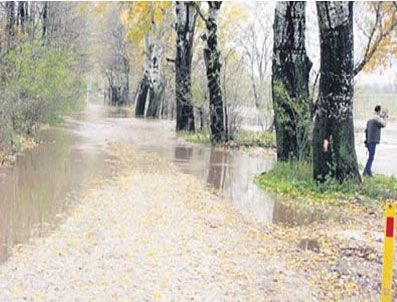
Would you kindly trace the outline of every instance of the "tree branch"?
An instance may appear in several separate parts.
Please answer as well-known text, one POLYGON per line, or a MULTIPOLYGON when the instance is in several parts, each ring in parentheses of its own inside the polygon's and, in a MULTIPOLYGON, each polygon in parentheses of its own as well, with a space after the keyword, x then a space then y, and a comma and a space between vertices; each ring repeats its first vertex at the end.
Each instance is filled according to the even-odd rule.
POLYGON ((393 13, 392 19, 392 23, 388 29, 383 32, 380 10, 382 3, 378 3, 376 9, 376 18, 374 26, 371 31, 368 42, 365 52, 364 56, 359 64, 354 68, 353 75, 356 76, 372 58, 378 49, 382 41, 391 34, 391 33, 397 26, 397 18, 394 18, 394 16, 397 12, 397 3, 393 1, 393 4, 396 9, 393 13), (377 29, 379 29, 380 34, 373 44, 372 43, 374 37, 377 29))
POLYGON ((196 3, 198 2, 193 2, 194 4, 194 6, 197 12, 200 17, 205 23, 207 25, 209 21, 207 20, 209 19, 206 19, 201 11, 200 6, 196 3))

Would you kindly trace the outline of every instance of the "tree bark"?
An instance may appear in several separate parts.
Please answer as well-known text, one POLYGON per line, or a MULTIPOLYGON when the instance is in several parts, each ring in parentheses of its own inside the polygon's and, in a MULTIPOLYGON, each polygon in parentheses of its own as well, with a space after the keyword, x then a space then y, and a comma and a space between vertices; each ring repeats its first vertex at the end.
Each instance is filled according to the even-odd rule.
POLYGON ((22 32, 25 32, 25 23, 28 18, 28 2, 24 1, 19 1, 18 4, 18 23, 20 27, 22 32))
POLYGON ((360 179, 354 142, 353 111, 353 80, 354 76, 353 53, 353 2, 317 2, 317 10, 319 22, 321 58, 319 95, 315 115, 315 122, 313 136, 313 175, 316 180, 323 181, 329 176, 341 181, 352 178, 359 183, 360 179))
POLYGON ((135 108, 135 116, 138 117, 144 117, 145 114, 146 102, 150 87, 150 83, 149 66, 150 64, 152 47, 148 36, 146 36, 145 39, 145 43, 144 66, 144 70, 143 77, 139 86, 138 92, 136 97, 135 108))
POLYGON ((48 21, 49 9, 49 5, 48 1, 45 1, 44 3, 42 15, 42 39, 44 40, 46 37, 48 33, 48 21))
POLYGON ((191 68, 193 52, 193 42, 195 26, 197 15, 193 2, 188 2, 176 1, 176 14, 177 18, 176 29, 177 36, 176 43, 176 53, 175 68, 176 76, 175 80, 176 90, 176 108, 177 112, 176 125, 176 130, 194 131, 195 129, 194 113, 192 101, 191 80, 191 68))
POLYGON ((227 140, 225 130, 223 106, 222 92, 220 82, 220 71, 221 67, 220 60, 220 51, 218 46, 217 31, 218 14, 222 3, 221 1, 213 1, 208 2, 209 8, 209 16, 206 23, 207 31, 207 35, 205 38, 206 42, 206 46, 204 49, 204 55, 208 84, 209 93, 210 115, 210 119, 211 141, 214 143, 222 142, 227 140))
POLYGON ((162 51, 161 47, 159 45, 155 45, 148 36, 145 39, 145 52, 144 75, 140 85, 136 100, 135 115, 138 116, 145 116, 146 102, 148 98, 148 104, 146 112, 146 117, 157 118, 159 112, 164 85, 160 72, 160 66, 162 51))
POLYGON ((312 64, 306 53, 305 44, 305 14, 306 2, 289 1, 287 2, 277 2, 273 27, 274 35, 272 71, 272 90, 274 114, 274 121, 276 133, 277 147, 277 160, 283 161, 306 158, 309 154, 310 147, 309 142, 309 132, 311 121, 310 110, 309 89, 308 84, 309 78, 309 74, 312 64))
POLYGON ((146 101, 149 89, 149 79, 147 73, 145 72, 142 80, 140 84, 136 100, 135 111, 135 116, 138 117, 143 117, 145 113, 145 109, 146 101))
POLYGON ((8 1, 5 3, 6 9, 7 19, 6 23, 7 43, 7 47, 9 50, 14 40, 15 32, 15 2, 13 1, 8 1))
POLYGON ((161 76, 161 71, 160 66, 162 51, 161 47, 159 45, 151 44, 150 58, 150 62, 148 71, 150 83, 149 100, 148 108, 146 113, 146 117, 157 118, 159 111, 161 103, 161 99, 163 91, 163 80, 161 76))
POLYGON ((151 86, 149 92, 149 101, 147 111, 146 113, 146 117, 154 118, 158 118, 159 116, 159 111, 161 103, 162 93, 163 95, 163 89, 164 87, 162 83, 158 83, 160 84, 153 85, 151 86))
POLYGON ((125 54, 122 59, 123 65, 123 73, 121 91, 121 105, 126 105, 130 103, 130 99, 129 82, 129 74, 130 70, 128 57, 125 54))

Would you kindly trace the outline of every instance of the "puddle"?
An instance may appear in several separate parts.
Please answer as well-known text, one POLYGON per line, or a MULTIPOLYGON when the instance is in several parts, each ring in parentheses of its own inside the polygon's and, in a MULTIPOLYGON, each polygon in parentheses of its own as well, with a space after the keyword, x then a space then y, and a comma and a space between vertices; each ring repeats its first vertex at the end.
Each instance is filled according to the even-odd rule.
POLYGON ((72 147, 81 143, 79 139, 66 131, 59 129, 52 129, 41 132, 41 134, 46 142, 32 150, 28 150, 18 157, 14 167, 0 169, 0 263, 6 259, 14 245, 25 242, 31 237, 45 236, 51 228, 59 223, 62 214, 78 199, 80 190, 84 180, 93 175, 103 168, 104 160, 104 155, 99 153, 84 153, 72 147))

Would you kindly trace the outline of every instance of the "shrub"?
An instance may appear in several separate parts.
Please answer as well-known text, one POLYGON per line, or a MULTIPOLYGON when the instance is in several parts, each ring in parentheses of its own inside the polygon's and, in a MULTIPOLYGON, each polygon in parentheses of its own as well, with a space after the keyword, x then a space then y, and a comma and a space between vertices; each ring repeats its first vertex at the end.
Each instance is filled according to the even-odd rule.
POLYGON ((84 90, 82 75, 79 71, 79 63, 76 56, 73 52, 59 47, 44 45, 39 41, 23 40, 20 44, 7 52, 1 63, 1 69, 0 92, 3 96, 1 101, 2 109, 0 113, 2 122, 0 126, 0 144, 12 143, 13 133, 25 135, 34 135, 39 123, 52 121, 59 112, 75 109, 84 90))

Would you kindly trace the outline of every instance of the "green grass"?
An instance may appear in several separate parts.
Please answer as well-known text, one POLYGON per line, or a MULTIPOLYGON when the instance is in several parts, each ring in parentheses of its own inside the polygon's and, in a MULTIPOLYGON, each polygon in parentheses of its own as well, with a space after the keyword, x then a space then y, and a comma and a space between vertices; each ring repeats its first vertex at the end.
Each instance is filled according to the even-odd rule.
POLYGON ((211 140, 210 142, 209 134, 205 132, 199 132, 191 133, 193 132, 181 131, 183 132, 178 132, 178 135, 182 137, 189 142, 198 144, 211 145, 211 140))
POLYGON ((307 203, 338 204, 351 200, 358 200, 367 203, 382 202, 388 200, 397 200, 397 179, 394 177, 389 177, 376 175, 372 178, 365 178, 361 184, 357 184, 352 181, 347 181, 340 183, 330 178, 323 183, 318 183, 312 179, 312 168, 311 164, 299 162, 290 162, 286 163, 277 163, 272 170, 257 177, 257 182, 264 190, 307 203))
POLYGON ((257 147, 270 148, 275 147, 275 133, 271 132, 264 131, 264 132, 242 131, 240 131, 235 135, 234 142, 241 146, 252 147, 257 147))
MULTIPOLYGON (((232 141, 238 146, 247 147, 257 147, 270 148, 275 147, 275 134, 271 132, 263 132, 243 131, 239 131, 235 136, 232 141)), ((204 131, 202 132, 197 132, 193 133, 187 132, 180 132, 179 135, 188 141, 194 143, 207 145, 211 144, 208 132, 204 131)))

